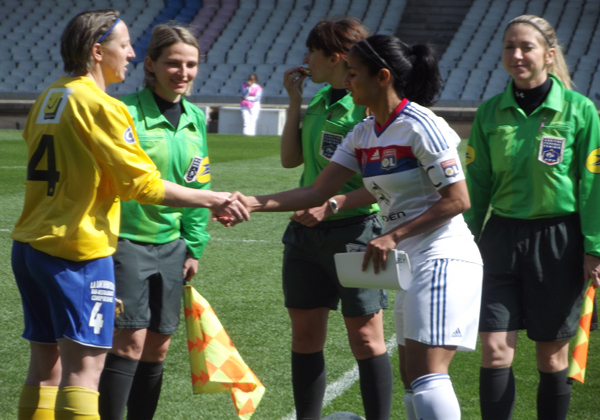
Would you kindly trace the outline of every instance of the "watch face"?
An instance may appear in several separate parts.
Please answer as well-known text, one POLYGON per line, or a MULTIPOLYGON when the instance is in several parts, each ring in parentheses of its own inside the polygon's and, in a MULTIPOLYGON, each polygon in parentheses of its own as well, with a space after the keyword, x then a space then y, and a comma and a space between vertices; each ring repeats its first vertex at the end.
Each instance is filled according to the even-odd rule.
POLYGON ((329 204, 334 214, 337 213, 339 209, 338 208, 337 202, 333 199, 330 199, 329 202, 329 204))

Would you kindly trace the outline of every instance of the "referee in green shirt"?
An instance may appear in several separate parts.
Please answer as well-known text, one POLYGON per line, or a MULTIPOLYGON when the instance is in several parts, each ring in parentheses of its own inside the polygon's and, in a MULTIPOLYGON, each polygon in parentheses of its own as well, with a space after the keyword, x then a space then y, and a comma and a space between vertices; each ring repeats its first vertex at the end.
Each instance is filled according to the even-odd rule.
POLYGON ((570 89, 570 77, 554 30, 548 22, 536 16, 526 15, 511 20, 505 31, 503 45, 503 64, 512 78, 506 90, 482 104, 478 109, 467 147, 467 180, 472 206, 464 216, 479 244, 484 264, 484 275, 480 329, 483 350, 480 377, 480 397, 483 420, 510 419, 517 394, 511 365, 515 354, 518 330, 525 328, 530 339, 536 342, 537 365, 540 377, 537 400, 539 419, 566 419, 570 399, 570 386, 566 382, 569 340, 576 333, 584 289, 588 278, 599 286, 600 260, 600 128, 597 110, 591 101, 570 89), (491 205, 491 217, 483 229, 484 221, 491 205))

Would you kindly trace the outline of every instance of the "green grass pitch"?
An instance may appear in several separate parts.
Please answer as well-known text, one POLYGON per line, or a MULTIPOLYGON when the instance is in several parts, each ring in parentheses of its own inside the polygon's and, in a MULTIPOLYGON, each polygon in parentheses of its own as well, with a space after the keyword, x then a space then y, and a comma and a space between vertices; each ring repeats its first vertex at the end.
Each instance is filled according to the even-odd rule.
MULTIPOLYGON (((253 419, 260 420, 277 420, 286 418, 294 410, 289 370, 290 347, 290 324, 282 300, 280 281, 282 246, 280 240, 290 214, 253 214, 251 221, 232 228, 224 228, 213 222, 208 227, 212 238, 200 263, 200 272, 191 283, 210 303, 245 361, 266 386, 266 393, 253 419)), ((19 131, 0 129, 0 420, 15 420, 19 392, 25 377, 29 355, 27 342, 20 337, 22 330, 22 314, 19 295, 13 279, 10 263, 11 231, 21 211, 24 189, 26 150, 19 131)), ((262 136, 208 135, 213 189, 221 191, 239 190, 249 194, 266 193, 296 187, 301 169, 282 169, 279 160, 279 141, 277 137, 262 136)), ((237 418, 229 394, 225 392, 201 395, 192 395, 184 325, 182 324, 172 343, 166 362, 163 389, 156 418, 178 420, 233 420, 237 418)), ((569 420, 598 419, 600 415, 600 332, 592 333, 586 385, 574 384, 569 420)), ((521 333, 514 367, 518 390, 514 420, 536 419, 535 402, 538 377, 534 359, 534 345, 521 333)), ((480 419, 478 395, 479 350, 474 352, 458 353, 451 366, 451 377, 461 405, 463 419, 480 419)), ((328 341, 325 349, 328 371, 328 382, 334 383, 355 365, 348 345, 341 315, 333 311, 330 317, 328 341)), ((337 411, 350 411, 363 414, 358 383, 354 384, 324 408, 323 415, 337 411)), ((403 389, 397 369, 398 358, 395 350, 392 354, 395 382, 392 420, 405 419, 402 401, 403 389)), ((393 336, 393 318, 390 310, 384 314, 386 339, 393 336)))

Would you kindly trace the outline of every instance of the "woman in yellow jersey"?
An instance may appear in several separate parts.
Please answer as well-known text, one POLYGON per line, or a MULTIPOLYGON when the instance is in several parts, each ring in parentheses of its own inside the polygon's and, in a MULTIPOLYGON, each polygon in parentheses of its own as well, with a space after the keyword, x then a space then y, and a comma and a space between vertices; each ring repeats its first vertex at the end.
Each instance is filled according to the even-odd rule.
POLYGON ((14 240, 12 255, 12 266, 22 299, 25 322, 23 337, 30 341, 31 356, 28 373, 19 401, 19 419, 98 419, 98 382, 107 349, 111 347, 115 305, 112 255, 115 250, 119 225, 120 199, 171 206, 206 207, 217 213, 223 213, 233 224, 249 216, 239 203, 228 206, 226 193, 190 189, 162 180, 156 167, 139 146, 131 117, 122 103, 104 93, 107 85, 124 80, 128 61, 135 56, 129 40, 127 27, 114 9, 80 13, 69 22, 61 38, 61 52, 67 77, 62 77, 43 92, 32 108, 23 135, 28 147, 27 177, 24 208, 11 236, 14 240))

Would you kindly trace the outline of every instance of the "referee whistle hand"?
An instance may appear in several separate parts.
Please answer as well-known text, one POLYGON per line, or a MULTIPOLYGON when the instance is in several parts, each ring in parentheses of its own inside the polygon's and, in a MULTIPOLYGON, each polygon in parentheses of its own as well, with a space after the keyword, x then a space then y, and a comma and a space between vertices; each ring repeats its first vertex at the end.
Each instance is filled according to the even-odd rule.
POLYGON ((294 67, 284 71, 283 84, 291 100, 302 100, 303 88, 302 82, 306 79, 307 75, 306 73, 301 71, 299 67, 294 67))

